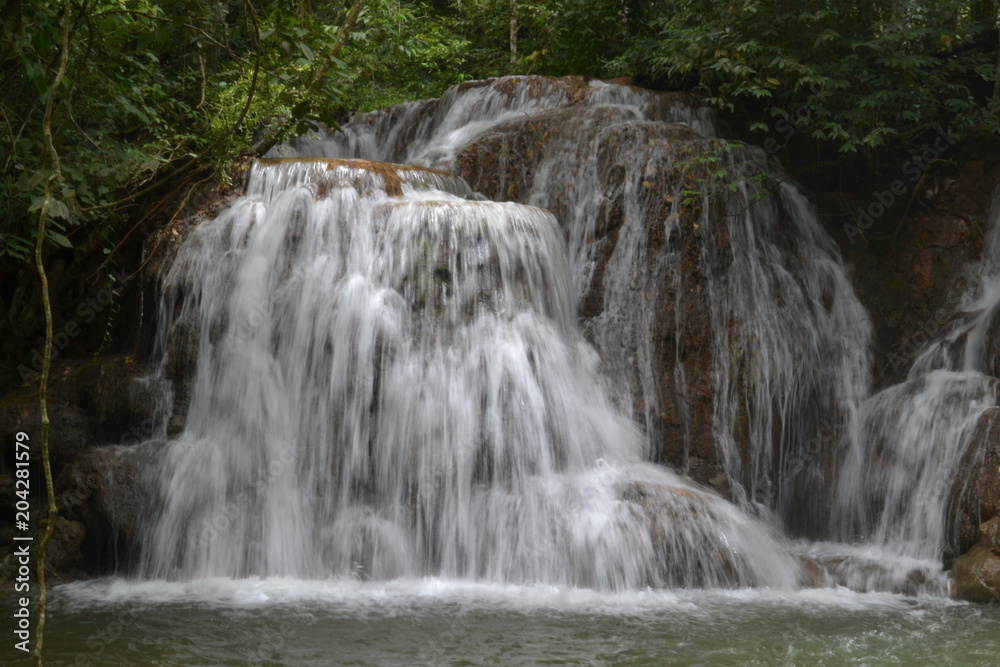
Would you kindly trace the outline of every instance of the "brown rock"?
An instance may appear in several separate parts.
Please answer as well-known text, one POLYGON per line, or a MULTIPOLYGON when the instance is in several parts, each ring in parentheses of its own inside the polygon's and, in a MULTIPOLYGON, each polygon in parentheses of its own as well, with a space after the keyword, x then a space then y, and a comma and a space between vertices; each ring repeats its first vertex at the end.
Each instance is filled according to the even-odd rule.
POLYGON ((996 519, 1000 514, 1000 408, 991 408, 983 413, 977 426, 977 430, 965 461, 960 468, 956 481, 957 491, 953 505, 952 516, 953 533, 958 540, 953 545, 960 554, 966 552, 977 542, 992 545, 995 533, 996 519), (988 541, 984 542, 983 526, 987 526, 985 536, 988 541))
POLYGON ((925 214, 917 217, 912 223, 915 229, 913 242, 917 247, 926 248, 951 248, 961 246, 969 240, 971 233, 969 223, 961 218, 941 212, 934 214, 925 214))
POLYGON ((151 442, 136 446, 120 446, 89 448, 64 470, 57 483, 57 503, 62 515, 85 526, 86 539, 80 546, 84 563, 88 571, 101 572, 113 565, 127 564, 130 557, 138 551, 142 511, 149 506, 151 481, 146 472, 162 442, 151 442))
POLYGON ((1000 516, 996 516, 980 525, 979 530, 979 545, 995 555, 1000 556, 1000 516))
POLYGON ((57 517, 54 530, 46 551, 46 567, 56 575, 79 569, 84 563, 83 548, 86 532, 84 525, 79 522, 57 517))
POLYGON ((984 603, 1000 601, 1000 556, 994 554, 981 546, 977 545, 973 549, 956 560, 952 572, 954 580, 953 596, 957 599, 972 602, 984 603))
POLYGON ((986 371, 994 377, 1000 377, 1000 308, 995 308, 987 328, 984 350, 984 360, 986 371))
MULTIPOLYGON (((638 357, 625 351, 618 359, 595 338, 595 321, 606 313, 605 277, 619 241, 626 197, 637 196, 646 214, 645 265, 635 269, 642 281, 661 272, 662 252, 679 254, 681 280, 651 278, 638 303, 625 306, 653 309, 649 334, 654 370, 655 396, 635 406, 635 418, 647 427, 654 447, 653 458, 685 472, 699 482, 728 493, 727 477, 720 473, 713 430, 714 396, 711 313, 704 270, 703 243, 693 211, 691 220, 680 222, 686 233, 674 236, 668 249, 664 235, 667 219, 677 215, 672 194, 683 175, 662 156, 695 154, 716 146, 683 125, 663 122, 620 124, 622 109, 577 104, 502 124, 483 135, 458 156, 456 170, 475 190, 497 200, 527 201, 535 184, 536 170, 543 164, 571 164, 596 169, 605 194, 589 242, 595 263, 591 281, 581 298, 580 312, 584 334, 601 350, 605 363, 613 366, 636 387, 642 386, 638 357), (631 148, 649 158, 641 174, 622 161, 631 148), (684 389, 676 387, 678 364, 685 368, 684 389)), ((571 220, 578 193, 556 187, 544 204, 564 224, 571 220)), ((695 104, 690 96, 664 94, 656 101, 664 114, 676 104, 695 104)), ((709 239, 716 260, 725 263, 729 250, 725 234, 709 239)), ((590 88, 582 88, 579 97, 583 101, 590 88)))
MULTIPOLYGON (((51 464, 56 477, 78 454, 88 447, 119 443, 135 444, 153 437, 157 423, 164 418, 165 404, 163 386, 155 381, 145 379, 153 370, 153 366, 136 364, 127 356, 115 356, 82 361, 58 361, 51 372, 48 405, 50 422, 49 443, 51 464)), ((16 433, 22 431, 28 435, 32 462, 41 463, 40 425, 37 380, 0 399, 0 452, 8 462, 14 459, 9 449, 16 433)))

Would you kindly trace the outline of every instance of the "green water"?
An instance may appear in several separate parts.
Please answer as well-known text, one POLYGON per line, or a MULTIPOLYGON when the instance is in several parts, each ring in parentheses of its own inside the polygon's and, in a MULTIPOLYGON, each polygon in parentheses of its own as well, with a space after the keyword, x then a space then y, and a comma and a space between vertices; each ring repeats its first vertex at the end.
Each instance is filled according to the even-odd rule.
POLYGON ((967 605, 934 598, 910 598, 887 594, 857 594, 843 590, 710 592, 697 591, 609 594, 544 587, 505 587, 433 581, 387 583, 215 580, 185 584, 97 582, 55 588, 45 648, 48 665, 839 665, 1000 665, 1000 607, 967 605))

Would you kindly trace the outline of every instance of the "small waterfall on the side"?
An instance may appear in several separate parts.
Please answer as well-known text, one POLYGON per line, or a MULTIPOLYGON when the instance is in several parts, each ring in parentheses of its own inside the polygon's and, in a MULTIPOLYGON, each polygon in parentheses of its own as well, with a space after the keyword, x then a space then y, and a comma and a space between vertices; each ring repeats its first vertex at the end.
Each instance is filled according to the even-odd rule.
POLYGON ((851 438, 847 439, 834 510, 834 538, 864 544, 908 558, 938 561, 947 547, 954 544, 954 535, 948 534, 953 498, 961 491, 960 470, 973 456, 983 412, 998 405, 995 338, 987 345, 986 339, 997 336, 996 314, 1000 308, 1000 199, 999 190, 993 200, 993 219, 984 258, 960 292, 953 295, 957 305, 951 311, 935 316, 932 324, 937 334, 913 351, 915 357, 905 381, 876 394, 863 403, 851 438))
POLYGON ((996 405, 996 381, 978 373, 934 370, 880 392, 865 402, 859 415, 861 447, 851 451, 852 456, 841 471, 837 506, 844 538, 885 546, 892 552, 911 557, 931 560, 939 558, 946 543, 947 510, 958 472, 976 430, 979 415, 986 409, 996 405))
POLYGON ((765 526, 711 492, 642 459, 643 438, 606 398, 597 372, 598 356, 579 334, 565 244, 552 214, 529 206, 475 200, 461 179, 432 170, 350 160, 263 161, 252 169, 247 194, 223 215, 200 226, 183 245, 165 281, 167 364, 188 354, 193 373, 186 427, 163 447, 155 466, 160 492, 143 547, 142 575, 169 578, 272 576, 387 578, 430 575, 501 582, 558 584, 612 590, 650 586, 795 586, 798 567, 765 526))

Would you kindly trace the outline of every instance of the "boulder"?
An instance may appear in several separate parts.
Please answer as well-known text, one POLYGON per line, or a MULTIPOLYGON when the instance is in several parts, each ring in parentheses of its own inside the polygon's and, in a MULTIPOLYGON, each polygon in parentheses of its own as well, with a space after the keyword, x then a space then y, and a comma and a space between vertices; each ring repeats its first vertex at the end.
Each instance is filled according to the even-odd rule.
MULTIPOLYGON (((956 559, 952 568, 952 576, 954 580, 953 594, 957 599, 981 603, 1000 601, 1000 515, 996 511, 996 502, 1000 497, 987 492, 983 497, 973 494, 979 502, 979 508, 991 511, 992 516, 978 526, 976 533, 977 541, 970 549, 956 559)), ((1000 469, 995 465, 996 461, 990 460, 991 470, 986 471, 981 464, 970 484, 979 493, 998 490, 995 483, 1000 475, 1000 469), (995 485, 987 487, 979 483, 985 478, 995 485)), ((988 448, 984 459, 993 459, 999 453, 994 445, 988 448)), ((966 525, 973 515, 970 513, 963 516, 966 525)), ((992 432, 994 423, 990 423, 988 432, 992 432)))
POLYGON ((663 475, 660 479, 631 478, 618 484, 616 490, 621 504, 636 516, 642 517, 656 558, 648 574, 650 585, 676 587, 740 588, 750 586, 768 586, 778 588, 795 588, 803 577, 796 561, 770 533, 765 525, 749 518, 711 490, 692 485, 688 481, 663 475))
POLYGON ((84 564, 84 557, 83 547, 86 535, 86 528, 82 523, 57 516, 55 527, 46 551, 46 567, 47 571, 60 578, 67 576, 72 577, 84 564))
POLYGON ((947 595, 947 580, 938 566, 923 564, 914 564, 907 567, 899 567, 899 563, 861 552, 845 553, 810 553, 799 556, 800 582, 803 588, 822 588, 841 587, 861 593, 886 591, 907 596, 931 595, 938 596, 947 595))
POLYGON ((127 569, 138 551, 143 510, 149 509, 153 495, 146 469, 162 442, 153 441, 137 446, 114 446, 89 448, 83 452, 64 470, 57 483, 57 499, 60 515, 83 526, 85 530, 85 538, 78 543, 79 558, 89 572, 120 571, 127 569))
MULTIPOLYGON (((152 438, 164 418, 169 403, 166 388, 154 375, 155 367, 149 364, 138 364, 124 355, 79 361, 58 361, 51 370, 48 400, 50 461, 55 478, 85 448, 111 444, 135 444, 152 438)), ((41 463, 40 420, 37 379, 0 399, 0 453, 6 461, 12 461, 11 445, 17 432, 28 434, 32 463, 36 464, 34 479, 41 480, 41 463)))
POLYGON ((953 595, 957 599, 971 602, 984 603, 1000 601, 1000 555, 977 545, 967 553, 959 557, 955 562, 952 570, 954 581, 953 595))
POLYGON ((951 512, 952 549, 959 554, 967 552, 981 539, 980 528, 1000 515, 1000 408, 992 408, 984 411, 976 428, 976 432, 956 480, 956 490, 951 512))

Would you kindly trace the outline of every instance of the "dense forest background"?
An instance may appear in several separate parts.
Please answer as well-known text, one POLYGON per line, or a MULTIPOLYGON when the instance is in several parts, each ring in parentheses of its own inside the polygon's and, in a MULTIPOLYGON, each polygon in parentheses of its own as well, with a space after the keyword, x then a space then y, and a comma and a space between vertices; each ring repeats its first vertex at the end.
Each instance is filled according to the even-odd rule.
MULTIPOLYGON (((577 74, 608 78, 626 76, 647 87, 694 90, 726 115, 735 135, 762 145, 788 163, 803 158, 833 166, 839 188, 878 181, 883 164, 898 167, 900 156, 917 154, 943 132, 953 141, 990 145, 999 134, 998 0, 732 0, 355 0, 339 2, 248 0, 3 0, 0 21, 0 294, 7 332, 21 327, 20 340, 39 335, 25 323, 41 321, 30 260, 40 229, 44 229, 44 260, 64 283, 79 279, 59 270, 85 254, 91 272, 115 290, 115 267, 124 244, 141 237, 146 212, 198 182, 230 182, 248 160, 282 139, 322 124, 333 126, 353 112, 436 95, 460 81, 507 74, 577 74)), ((13 380, 15 368, 4 366, 3 378, 13 380)))

